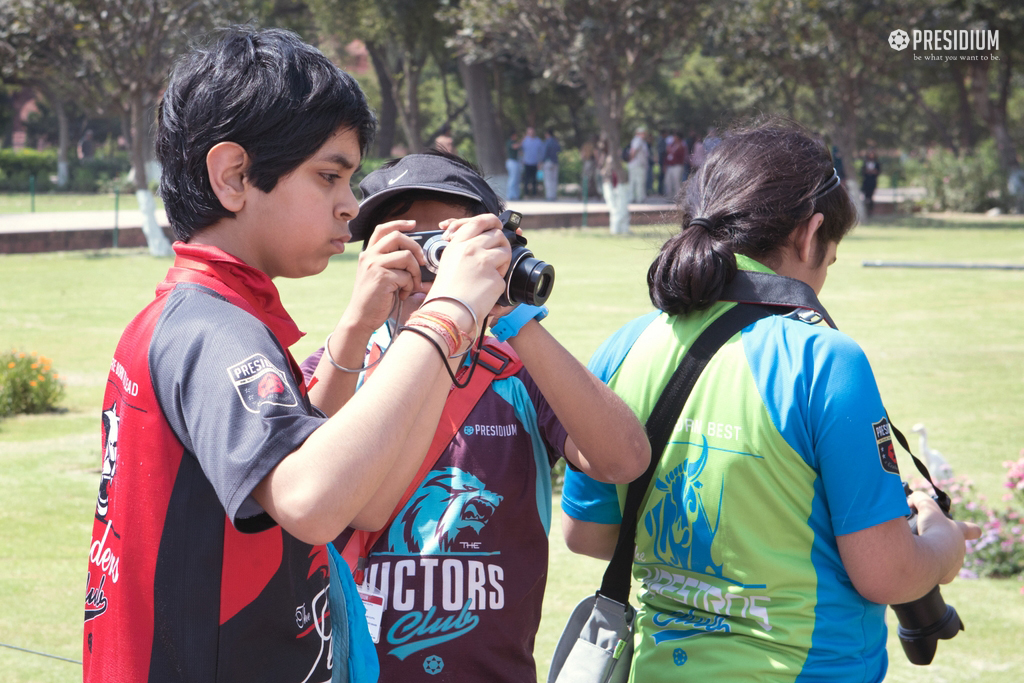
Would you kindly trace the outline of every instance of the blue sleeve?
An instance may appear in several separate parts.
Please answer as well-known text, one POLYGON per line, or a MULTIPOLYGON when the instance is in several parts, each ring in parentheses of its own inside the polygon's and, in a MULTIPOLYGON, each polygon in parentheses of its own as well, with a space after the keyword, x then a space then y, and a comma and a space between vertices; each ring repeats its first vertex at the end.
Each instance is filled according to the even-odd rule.
POLYGON ((606 524, 620 524, 622 519, 617 492, 615 485, 595 481, 581 472, 566 468, 561 500, 562 510, 570 517, 582 521, 606 524))
POLYGON ((873 374, 865 354, 853 340, 838 331, 776 317, 762 320, 743 336, 745 351, 758 388, 779 434, 819 475, 830 513, 833 530, 836 535, 853 533, 904 515, 909 512, 893 450, 889 424, 873 374))
MULTIPOLYGON (((621 514, 616 485, 597 482, 584 474, 567 468, 563 487, 561 507, 566 514, 577 520, 607 524, 621 524, 621 514)), ((592 357, 588 367, 595 376, 607 383, 615 373, 633 344, 640 335, 661 312, 655 311, 632 321, 619 330, 601 345, 592 357)))

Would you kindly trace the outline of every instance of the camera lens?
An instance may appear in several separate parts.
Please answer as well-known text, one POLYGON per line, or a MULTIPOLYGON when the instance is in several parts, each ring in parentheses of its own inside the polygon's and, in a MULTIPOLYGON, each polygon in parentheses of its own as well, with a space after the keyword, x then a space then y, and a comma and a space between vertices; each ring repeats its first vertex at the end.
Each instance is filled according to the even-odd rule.
POLYGON ((549 264, 533 257, 532 252, 523 247, 515 247, 512 254, 513 264, 506 277, 506 291, 504 298, 508 301, 501 301, 510 305, 524 303, 531 305, 543 305, 550 295, 554 280, 554 268, 549 264))
POLYGON ((433 273, 437 272, 442 254, 448 243, 441 235, 436 235, 431 237, 424 243, 422 247, 426 263, 426 268, 433 273))
POLYGON ((915 665, 928 665, 934 657, 939 639, 951 639, 964 627, 955 609, 943 600, 938 585, 927 594, 912 602, 891 606, 898 619, 898 636, 908 660, 915 665))

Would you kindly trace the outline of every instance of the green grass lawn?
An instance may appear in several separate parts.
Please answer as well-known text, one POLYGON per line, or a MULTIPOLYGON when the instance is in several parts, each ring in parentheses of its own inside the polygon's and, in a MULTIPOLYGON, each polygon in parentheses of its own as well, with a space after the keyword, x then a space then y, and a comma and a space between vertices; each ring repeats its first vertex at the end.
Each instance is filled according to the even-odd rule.
MULTIPOLYGON (((138 203, 133 193, 122 193, 116 199, 114 194, 39 193, 35 195, 35 212, 89 211, 94 210, 114 210, 116 200, 119 210, 138 210, 138 203)), ((32 196, 27 193, 0 193, 0 214, 25 213, 32 211, 32 196)), ((157 208, 162 207, 162 201, 157 197, 157 208)))
MULTIPOLYGON (((82 606, 87 549, 100 460, 99 415, 103 388, 112 353, 122 328, 148 301, 171 261, 151 258, 141 250, 0 256, 0 346, 44 353, 67 381, 67 394, 60 414, 21 416, 0 422, 0 484, 4 493, 0 516, 0 642, 78 660, 81 656, 82 606)), ((931 446, 941 451, 956 472, 969 475, 992 503, 1000 502, 1004 460, 1015 459, 1024 447, 1024 415, 1019 404, 1024 376, 1024 271, 864 268, 861 262, 872 259, 1024 264, 1024 220, 946 217, 858 227, 842 244, 821 298, 839 325, 861 343, 871 361, 891 417, 906 432, 917 422, 927 425, 931 446)), ((613 238, 601 230, 536 231, 529 235, 535 255, 556 265, 557 280, 545 324, 576 356, 586 359, 615 328, 650 309, 644 275, 666 232, 655 228, 639 228, 631 239, 613 238)), ((1024 597, 1019 580, 958 581, 942 590, 962 616, 968 631, 940 644, 935 663, 926 669, 909 666, 892 635, 890 681, 1024 681, 1024 597)), ((300 359, 320 345, 347 303, 356 260, 353 253, 337 257, 322 276, 278 283, 285 304, 307 335, 292 348, 300 359)), ((603 564, 569 554, 563 547, 557 517, 552 527, 550 577, 536 652, 540 673, 546 674, 551 652, 572 605, 597 587, 603 564)), ((79 665, 0 647, 0 682, 73 682, 82 678, 79 665)), ((901 455, 905 472, 910 460, 901 455)))

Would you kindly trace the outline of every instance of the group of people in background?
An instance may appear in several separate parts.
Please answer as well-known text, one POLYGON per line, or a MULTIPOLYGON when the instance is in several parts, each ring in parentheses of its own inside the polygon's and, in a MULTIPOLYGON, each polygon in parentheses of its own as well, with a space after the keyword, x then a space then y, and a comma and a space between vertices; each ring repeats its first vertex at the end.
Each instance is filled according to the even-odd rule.
POLYGON ((517 133, 513 132, 506 143, 506 167, 508 178, 505 198, 512 200, 538 196, 538 178, 542 183, 545 201, 554 201, 558 198, 559 158, 562 148, 552 129, 547 130, 543 139, 537 136, 534 127, 527 127, 524 136, 520 139, 517 133))
MULTIPOLYGON (((645 126, 638 126, 627 145, 622 149, 622 159, 626 164, 630 203, 642 203, 651 195, 659 195, 669 199, 675 199, 683 182, 702 164, 707 154, 719 141, 715 128, 709 128, 703 140, 693 129, 686 136, 680 128, 673 129, 667 128, 652 137, 645 126)), ((587 157, 585 153, 581 153, 584 159, 584 183, 588 179, 586 171, 587 157)))
MULTIPOLYGON (((665 128, 653 135, 642 125, 636 128, 632 137, 622 150, 621 157, 626 167, 626 178, 618 178, 613 167, 615 160, 603 140, 588 140, 580 147, 581 169, 581 191, 585 197, 601 197, 601 182, 616 174, 613 185, 623 182, 628 185, 629 203, 642 203, 655 194, 674 202, 678 197, 683 182, 702 165, 706 157, 721 140, 715 127, 710 127, 702 139, 694 128, 684 135, 682 128, 665 128)), ((522 137, 514 130, 506 141, 507 201, 539 197, 542 188, 545 201, 555 201, 558 195, 560 143, 549 128, 541 139, 533 127, 528 127, 522 137)), ((877 154, 873 149, 866 153, 861 169, 861 188, 867 217, 871 217, 874 211, 874 195, 880 170, 877 154)), ((831 149, 839 177, 845 181, 846 176, 838 149, 833 145, 831 149)))
MULTIPOLYGON (((687 136, 679 129, 665 129, 652 139, 645 126, 639 126, 621 154, 626 165, 628 177, 622 179, 630 187, 630 201, 638 203, 655 194, 671 199, 677 195, 683 181, 698 167, 718 139, 714 128, 709 128, 706 137, 701 139, 694 129, 687 136)), ((543 139, 537 135, 534 127, 528 127, 522 137, 514 130, 506 141, 507 200, 514 200, 538 197, 542 186, 545 200, 554 202, 558 192, 559 154, 563 150, 552 129, 547 131, 543 139)), ((580 148, 582 189, 590 197, 598 195, 602 175, 609 174, 609 151, 603 141, 587 141, 580 148)))

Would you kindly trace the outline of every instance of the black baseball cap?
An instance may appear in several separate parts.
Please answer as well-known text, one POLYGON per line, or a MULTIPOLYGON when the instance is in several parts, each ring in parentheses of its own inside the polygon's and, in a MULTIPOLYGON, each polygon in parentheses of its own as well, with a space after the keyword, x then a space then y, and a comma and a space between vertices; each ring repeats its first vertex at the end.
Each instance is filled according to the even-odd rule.
POLYGON ((412 190, 424 190, 468 198, 480 202, 488 212, 498 215, 502 209, 500 199, 482 176, 471 167, 446 156, 435 154, 410 154, 398 160, 394 165, 371 172, 358 184, 363 196, 358 215, 349 224, 353 242, 367 239, 375 226, 369 224, 370 217, 382 203, 402 193, 412 190))

